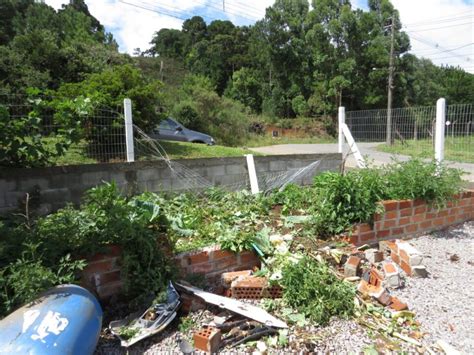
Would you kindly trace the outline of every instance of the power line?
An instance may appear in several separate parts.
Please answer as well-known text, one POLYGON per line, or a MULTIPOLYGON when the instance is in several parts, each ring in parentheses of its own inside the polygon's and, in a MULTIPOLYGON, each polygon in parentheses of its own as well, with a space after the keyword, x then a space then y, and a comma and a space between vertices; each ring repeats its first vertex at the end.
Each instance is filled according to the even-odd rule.
MULTIPOLYGON (((432 18, 434 19, 424 21, 416 22, 405 24, 407 26, 415 25, 420 24, 424 24, 439 21, 443 21, 443 19, 446 19, 455 18, 462 15, 466 15, 466 11, 451 15, 447 16, 444 16, 436 18, 432 18)), ((471 17, 472 15, 473 17, 474 13, 470 15, 471 17)))
MULTIPOLYGON (((119 2, 141 9, 182 20, 184 21, 194 16, 195 15, 180 10, 178 8, 163 4, 158 2, 148 3, 144 1, 140 1, 139 3, 133 3, 129 1, 123 0, 119 0, 119 2)), ((220 19, 219 17, 211 16, 201 12, 200 16, 211 21, 220 19)), ((232 15, 243 18, 245 18, 241 16, 236 14, 230 14, 232 15)), ((254 21, 250 19, 246 18, 248 21, 254 21)), ((205 4, 201 6, 206 6, 205 4)))
MULTIPOLYGON (((431 49, 425 49, 417 50, 417 53, 422 52, 432 52, 434 54, 438 53, 437 52, 436 50, 429 48, 431 49)), ((468 46, 474 44, 474 43, 467 43, 469 44, 456 45, 458 46, 462 46, 460 47, 453 48, 449 47, 449 48, 447 47, 448 50, 455 50, 463 47, 464 46, 468 46)), ((436 46, 438 46, 437 43, 436 46)), ((426 53, 428 54, 430 53, 426 53)))
MULTIPOLYGON (((419 35, 415 35, 411 34, 410 37, 420 42, 433 47, 439 51, 441 52, 446 51, 446 48, 444 48, 438 44, 430 42, 431 41, 422 38, 421 39, 419 35)), ((458 54, 453 52, 453 54, 459 57, 461 57, 463 58, 464 56, 458 54)))
MULTIPOLYGON (((212 6, 212 7, 222 11, 233 15, 236 16, 238 14, 240 17, 242 13, 243 14, 250 16, 254 19, 252 20, 257 20, 261 18, 262 17, 261 12, 255 9, 254 11, 252 7, 242 7, 238 5, 234 4, 230 2, 226 2, 225 5, 226 5, 226 9, 232 9, 233 11, 237 11, 237 14, 236 13, 232 13, 226 10, 221 10, 221 8, 212 6), (243 10, 251 10, 247 13, 243 10)), ((202 4, 205 6, 209 6, 211 5, 202 4)), ((245 17, 243 17, 247 19, 249 18, 245 17)))
POLYGON ((119 2, 127 5, 135 7, 140 9, 149 11, 167 16, 179 19, 184 21, 186 18, 181 17, 178 15, 168 13, 165 11, 160 11, 156 9, 149 8, 145 6, 132 3, 128 2, 124 0, 119 0, 119 2))
POLYGON ((460 49, 465 48, 474 44, 474 43, 471 43, 458 47, 448 50, 440 51, 439 53, 435 53, 438 55, 442 53, 452 52, 452 51, 460 49))
POLYGON ((405 32, 411 33, 415 33, 428 31, 435 30, 443 29, 447 28, 464 26, 467 25, 471 25, 472 27, 473 23, 471 22, 467 22, 465 23, 457 24, 453 25, 437 27, 429 28, 418 30, 412 31, 408 30, 405 32))
POLYGON ((474 15, 469 15, 465 16, 462 16, 444 20, 432 21, 421 24, 415 24, 409 25, 405 24, 404 27, 410 28, 423 27, 430 26, 430 25, 447 23, 451 22, 455 22, 468 19, 472 19, 474 16, 474 15))

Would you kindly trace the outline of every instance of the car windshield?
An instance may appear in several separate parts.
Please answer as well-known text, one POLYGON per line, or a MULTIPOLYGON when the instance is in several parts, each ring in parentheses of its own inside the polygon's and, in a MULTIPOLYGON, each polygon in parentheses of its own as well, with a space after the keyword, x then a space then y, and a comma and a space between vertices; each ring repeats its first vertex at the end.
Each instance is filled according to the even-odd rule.
POLYGON ((166 119, 162 121, 161 121, 159 126, 161 130, 162 129, 175 130, 179 127, 179 124, 174 121, 170 119, 166 119))

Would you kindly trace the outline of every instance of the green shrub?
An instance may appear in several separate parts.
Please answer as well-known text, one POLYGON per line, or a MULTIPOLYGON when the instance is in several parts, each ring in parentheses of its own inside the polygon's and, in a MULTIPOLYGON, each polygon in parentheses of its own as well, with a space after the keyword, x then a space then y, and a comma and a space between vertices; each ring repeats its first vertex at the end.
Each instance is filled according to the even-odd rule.
POLYGON ((33 300, 37 297, 39 293, 59 284, 73 283, 77 278, 77 273, 85 267, 86 263, 82 260, 72 260, 69 254, 65 255, 56 261, 55 266, 48 266, 46 265, 44 256, 40 254, 39 249, 40 244, 29 243, 22 245, 25 249, 19 259, 5 267, 0 269, 0 283, 2 292, 0 292, 0 316, 8 313, 17 307, 33 300))
POLYGON ((352 315, 354 311, 354 302, 355 290, 353 286, 345 282, 338 279, 331 271, 327 265, 317 262, 309 257, 305 256, 298 263, 288 263, 283 269, 283 277, 280 283, 283 288, 283 297, 286 303, 295 309, 306 317, 319 324, 326 324, 332 316, 336 316, 347 317, 352 315))
POLYGON ((343 232, 354 223, 363 222, 371 222, 374 214, 377 208, 377 202, 386 198, 385 187, 382 171, 376 169, 363 169, 350 171, 344 175, 337 173, 330 172, 319 175, 314 179, 314 187, 316 197, 313 208, 315 220, 316 231, 322 236, 334 235, 343 232))
POLYGON ((33 108, 30 112, 21 117, 11 117, 9 110, 6 106, 0 104, 0 166, 27 167, 35 167, 48 165, 52 159, 63 155, 71 143, 66 130, 59 130, 56 135, 56 144, 51 146, 43 139, 42 132, 42 119, 33 108))
POLYGON ((46 264, 53 263, 67 253, 75 255, 89 256, 101 251, 110 244, 116 244, 122 246, 122 259, 121 270, 124 283, 124 290, 127 296, 135 297, 147 292, 152 293, 161 291, 166 285, 172 274, 172 266, 165 256, 164 248, 168 247, 168 242, 161 233, 165 227, 166 221, 162 213, 162 206, 163 200, 154 194, 146 194, 129 199, 121 196, 115 184, 105 184, 88 191, 80 208, 76 209, 69 206, 38 220, 35 237, 41 244, 41 250, 46 264))
POLYGON ((413 159, 405 162, 395 162, 388 166, 385 174, 386 184, 386 193, 390 199, 420 199, 438 206, 441 206, 459 192, 463 186, 461 170, 451 168, 438 164, 434 161, 427 163, 417 159, 413 159))
POLYGON ((190 124, 190 128, 207 133, 214 137, 219 145, 235 146, 245 142, 248 135, 248 129, 249 119, 243 105, 226 97, 221 97, 212 89, 212 85, 208 79, 202 76, 190 75, 185 80, 180 90, 180 100, 174 103, 172 111, 176 119, 182 123, 187 122, 190 124))

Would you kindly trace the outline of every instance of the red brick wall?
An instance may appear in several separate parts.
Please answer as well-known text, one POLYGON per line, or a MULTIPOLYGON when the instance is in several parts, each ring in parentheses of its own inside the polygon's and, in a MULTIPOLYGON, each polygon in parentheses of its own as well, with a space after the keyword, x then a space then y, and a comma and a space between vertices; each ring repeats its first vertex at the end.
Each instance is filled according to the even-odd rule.
POLYGON ((424 202, 419 200, 393 200, 381 202, 384 212, 374 215, 374 226, 365 223, 356 225, 350 238, 353 244, 359 245, 385 240, 414 236, 420 234, 442 229, 455 224, 474 219, 474 190, 468 190, 457 196, 443 208, 438 209, 430 206, 424 202))
MULTIPOLYGON (((175 256, 175 261, 180 270, 182 276, 194 274, 199 274, 204 275, 207 280, 214 280, 219 277, 223 272, 250 269, 260 265, 260 260, 253 252, 247 251, 240 253, 235 253, 221 250, 218 246, 208 247, 195 251, 179 254, 175 256)), ((96 255, 90 259, 82 274, 81 284, 85 287, 94 292, 101 300, 105 300, 114 295, 120 294, 123 284, 120 275, 120 261, 121 251, 119 246, 111 246, 106 253, 96 255)))

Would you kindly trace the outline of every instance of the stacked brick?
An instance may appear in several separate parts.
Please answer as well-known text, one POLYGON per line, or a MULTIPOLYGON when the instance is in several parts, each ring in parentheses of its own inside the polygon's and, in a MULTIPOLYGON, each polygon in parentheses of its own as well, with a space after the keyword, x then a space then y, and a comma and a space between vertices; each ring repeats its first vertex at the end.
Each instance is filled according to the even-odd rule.
POLYGON ((457 196, 444 207, 439 209, 431 206, 420 200, 391 200, 381 202, 384 212, 374 216, 374 222, 373 226, 365 223, 356 225, 349 238, 353 244, 358 245, 380 241, 416 235, 442 229, 451 225, 474 219, 474 190, 468 190, 457 196))
POLYGON ((81 285, 96 293, 100 300, 105 300, 114 295, 119 294, 122 288, 123 284, 120 273, 120 266, 121 248, 117 246, 111 246, 103 253, 94 255, 93 257, 89 259, 86 268, 82 271, 81 285))
POLYGON ((390 250, 390 255, 392 260, 399 265, 402 270, 409 276, 427 277, 427 272, 426 268, 422 264, 423 259, 423 255, 415 248, 411 244, 406 241, 400 240, 395 240, 393 241, 388 241, 383 243, 383 247, 390 250))
MULTIPOLYGON (((179 254, 175 256, 175 261, 183 276, 187 275, 198 274, 204 275, 207 280, 214 281, 219 279, 222 273, 232 271, 253 269, 260 266, 260 260, 254 252, 248 251, 237 253, 221 250, 218 246, 208 247, 196 251, 179 254)), ((110 246, 104 253, 98 254, 89 259, 87 267, 83 270, 81 284, 97 295, 100 300, 107 300, 111 297, 120 293, 124 283, 121 279, 120 267, 121 249, 117 246, 110 246)))
POLYGON ((239 253, 235 253, 228 251, 222 250, 217 246, 207 247, 196 251, 178 254, 175 259, 178 264, 183 275, 199 274, 204 275, 207 280, 219 280, 222 273, 230 271, 236 271, 252 269, 260 266, 260 260, 254 252, 250 251, 246 251, 239 253))

